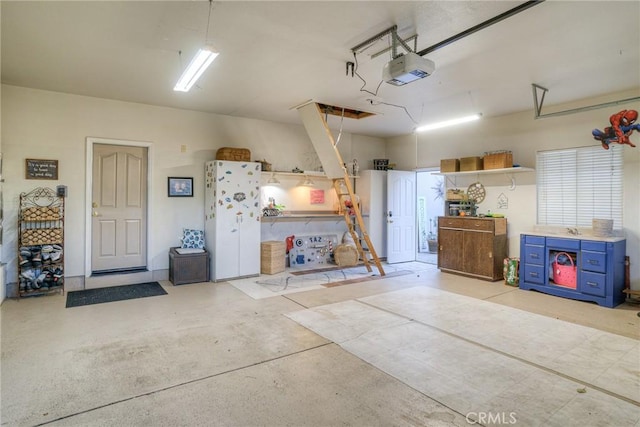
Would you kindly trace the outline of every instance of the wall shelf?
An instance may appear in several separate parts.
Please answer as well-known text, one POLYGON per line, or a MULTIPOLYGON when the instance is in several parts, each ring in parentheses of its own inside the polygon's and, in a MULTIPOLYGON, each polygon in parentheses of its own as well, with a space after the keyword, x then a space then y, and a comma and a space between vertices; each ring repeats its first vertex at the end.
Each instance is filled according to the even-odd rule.
POLYGON ((309 213, 299 214, 287 214, 276 216, 264 216, 260 219, 262 223, 271 223, 271 225, 277 222, 284 222, 297 221, 304 222, 308 223, 312 221, 327 221, 344 222, 344 217, 342 214, 334 213, 313 213, 309 213))
POLYGON ((510 182, 509 190, 514 190, 516 187, 515 178, 512 176, 517 173, 535 172, 535 168, 517 167, 496 169, 468 171, 448 172, 444 172, 434 173, 434 175, 439 175, 444 176, 447 181, 451 183, 452 186, 457 187, 456 177, 487 175, 503 174, 509 178, 510 182))
POLYGON ((444 172, 434 173, 434 175, 440 175, 448 177, 462 176, 469 175, 476 175, 499 174, 503 173, 506 174, 520 173, 527 172, 534 172, 535 169, 523 167, 513 167, 511 168, 494 169, 484 170, 467 171, 449 172, 444 172))
MULTIPOLYGON (((325 173, 313 171, 297 172, 275 171, 262 171, 262 176, 272 176, 270 175, 285 177, 296 177, 318 179, 331 180, 331 178, 328 178, 325 173)), ((358 178, 358 176, 354 176, 350 175, 349 178, 358 178)))

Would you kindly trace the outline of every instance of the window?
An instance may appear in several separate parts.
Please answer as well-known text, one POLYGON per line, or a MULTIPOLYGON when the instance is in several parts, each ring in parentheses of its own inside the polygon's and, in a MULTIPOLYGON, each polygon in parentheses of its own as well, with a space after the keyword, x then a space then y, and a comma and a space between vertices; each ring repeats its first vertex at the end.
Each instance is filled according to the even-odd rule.
POLYGON ((537 179, 537 222, 541 225, 559 225, 575 227, 591 227, 593 218, 614 220, 614 229, 621 229, 623 225, 622 219, 623 199, 623 148, 611 145, 608 151, 598 146, 538 152, 536 161, 537 179))

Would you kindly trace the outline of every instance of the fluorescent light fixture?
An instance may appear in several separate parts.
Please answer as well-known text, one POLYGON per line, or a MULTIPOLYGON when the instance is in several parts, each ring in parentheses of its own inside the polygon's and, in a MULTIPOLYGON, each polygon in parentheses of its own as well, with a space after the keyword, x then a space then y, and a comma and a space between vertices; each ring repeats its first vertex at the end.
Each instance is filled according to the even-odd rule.
POLYGON ((174 88, 174 91, 188 92, 198 79, 204 72, 207 68, 219 54, 218 52, 214 51, 211 46, 206 46, 199 50, 196 55, 185 70, 174 88))
POLYGON ((281 185, 281 183, 275 176, 275 174, 271 174, 273 175, 268 179, 267 184, 268 185, 281 185))
POLYGON ((310 178, 308 177, 304 177, 306 178, 302 181, 298 183, 299 186, 312 187, 316 186, 315 185, 314 181, 310 178))
POLYGON ((422 132, 441 128, 455 125, 477 120, 481 118, 482 114, 478 113, 473 115, 463 117, 435 123, 422 126, 416 128, 416 132, 422 132))

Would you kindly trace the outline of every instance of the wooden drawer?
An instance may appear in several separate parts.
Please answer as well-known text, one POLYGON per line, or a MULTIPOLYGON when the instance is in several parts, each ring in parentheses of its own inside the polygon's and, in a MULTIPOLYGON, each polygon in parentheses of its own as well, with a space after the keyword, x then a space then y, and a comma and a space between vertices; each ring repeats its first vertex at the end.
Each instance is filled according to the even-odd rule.
POLYGON ((582 271, 582 277, 580 281, 580 291, 583 293, 600 296, 605 296, 606 284, 606 275, 601 273, 597 273, 585 271, 582 271))
POLYGON ((584 270, 601 273, 606 273, 606 253, 600 252, 595 252, 582 250, 581 255, 581 269, 584 270))
POLYGON ((493 220, 487 220, 471 218, 441 217, 439 223, 440 227, 451 228, 456 228, 468 230, 487 231, 494 232, 494 225, 493 220))
POLYGON ((544 265, 545 255, 544 250, 544 246, 526 245, 525 248, 525 255, 522 261, 528 264, 539 265, 544 265))
POLYGON ((545 283, 544 272, 544 265, 540 265, 524 264, 524 277, 519 280, 530 283, 543 284, 545 283))

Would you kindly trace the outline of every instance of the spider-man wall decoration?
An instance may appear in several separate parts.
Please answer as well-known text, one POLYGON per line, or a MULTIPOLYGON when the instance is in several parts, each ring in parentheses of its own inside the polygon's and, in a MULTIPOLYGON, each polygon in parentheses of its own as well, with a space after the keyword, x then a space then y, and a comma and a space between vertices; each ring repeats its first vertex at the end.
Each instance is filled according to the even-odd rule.
POLYGON ((638 112, 635 110, 623 110, 613 115, 609 119, 611 126, 603 128, 605 130, 594 129, 592 132, 593 138, 601 142, 604 149, 609 149, 610 143, 627 144, 632 147, 636 147, 629 139, 634 130, 640 131, 640 123, 635 123, 638 117, 638 112))

